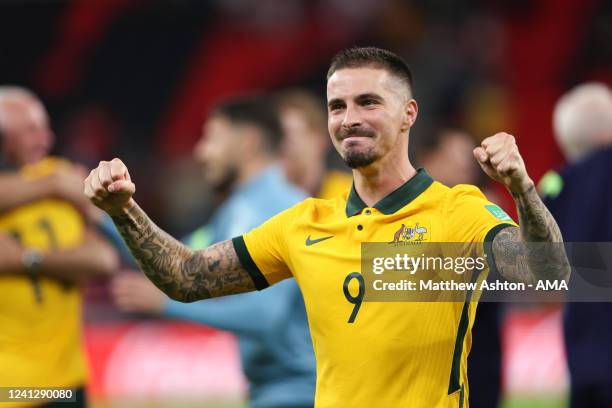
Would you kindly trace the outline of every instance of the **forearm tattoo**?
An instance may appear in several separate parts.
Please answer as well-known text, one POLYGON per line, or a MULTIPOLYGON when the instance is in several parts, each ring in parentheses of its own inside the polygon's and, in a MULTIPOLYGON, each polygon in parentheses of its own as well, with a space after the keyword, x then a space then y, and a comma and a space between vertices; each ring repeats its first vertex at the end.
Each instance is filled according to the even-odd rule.
POLYGON ((513 194, 518 210, 520 229, 509 227, 504 229, 497 234, 493 242, 492 250, 496 265, 501 274, 509 280, 530 283, 534 283, 538 280, 568 279, 570 271, 569 263, 564 249, 562 235, 556 222, 537 194, 534 185, 529 190, 521 194, 513 194))
POLYGON ((156 226, 136 204, 124 214, 112 217, 114 222, 136 261, 150 280, 171 298, 186 302, 255 290, 255 286, 248 272, 242 267, 231 241, 224 241, 203 250, 197 251, 192 250, 175 239, 156 226))

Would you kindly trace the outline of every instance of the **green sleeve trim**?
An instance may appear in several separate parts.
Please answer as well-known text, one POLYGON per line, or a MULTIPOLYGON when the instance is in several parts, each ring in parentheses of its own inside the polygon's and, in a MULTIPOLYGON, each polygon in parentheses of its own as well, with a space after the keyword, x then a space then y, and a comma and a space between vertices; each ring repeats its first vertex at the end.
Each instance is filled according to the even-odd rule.
POLYGON ((253 260, 246 246, 243 236, 239 236, 232 239, 233 244, 235 250, 242 265, 247 271, 251 277, 255 286, 257 290, 261 290, 267 288, 269 284, 260 270, 253 260))

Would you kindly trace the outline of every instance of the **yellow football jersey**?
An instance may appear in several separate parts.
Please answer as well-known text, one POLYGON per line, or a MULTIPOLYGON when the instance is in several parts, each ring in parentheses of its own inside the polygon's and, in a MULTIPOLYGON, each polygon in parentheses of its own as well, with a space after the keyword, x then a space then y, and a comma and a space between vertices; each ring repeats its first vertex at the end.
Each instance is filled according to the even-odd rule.
MULTIPOLYGON (((76 286, 39 276, 37 295, 34 282, 25 275, 0 276, 0 365, 0 386, 41 387, 76 387, 85 384, 86 372, 83 350, 81 320, 81 296, 76 286)), ((84 235, 84 222, 79 212, 68 202, 53 199, 45 199, 22 206, 0 215, 0 231, 11 234, 26 248, 34 248, 45 251, 75 247, 82 243, 84 235)), ((59 167, 68 165, 64 160, 48 158, 32 166, 25 166, 20 172, 24 178, 44 177, 59 167)), ((1 402, 0 406, 11 406, 1 402)))
POLYGON ((449 188, 433 180, 423 169, 418 169, 417 175, 372 207, 367 207, 354 189, 333 200, 307 199, 246 234, 232 240, 243 265, 251 273, 258 290, 292 276, 298 281, 305 300, 317 363, 316 407, 468 407, 467 357, 471 344, 471 328, 474 320, 476 303, 472 301, 456 302, 363 302, 354 317, 354 305, 345 293, 344 285, 350 283, 350 275, 360 271, 361 243, 416 239, 432 242, 482 242, 492 239, 499 230, 514 223, 501 209, 488 201, 476 187, 465 185, 449 188), (400 234, 407 226, 419 234, 400 234))
POLYGON ((350 187, 352 183, 352 175, 349 173, 337 170, 330 170, 325 175, 321 184, 321 188, 317 195, 317 198, 324 199, 332 199, 346 192, 350 187))

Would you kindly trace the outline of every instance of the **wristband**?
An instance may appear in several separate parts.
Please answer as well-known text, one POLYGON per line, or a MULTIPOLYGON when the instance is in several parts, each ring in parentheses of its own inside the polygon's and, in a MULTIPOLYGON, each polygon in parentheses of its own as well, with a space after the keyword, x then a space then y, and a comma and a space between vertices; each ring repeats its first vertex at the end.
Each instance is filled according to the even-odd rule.
POLYGON ((42 303, 42 292, 40 286, 39 273, 43 257, 41 251, 34 249, 24 249, 22 257, 22 263, 24 267, 26 273, 30 279, 32 283, 35 298, 38 304, 42 303))

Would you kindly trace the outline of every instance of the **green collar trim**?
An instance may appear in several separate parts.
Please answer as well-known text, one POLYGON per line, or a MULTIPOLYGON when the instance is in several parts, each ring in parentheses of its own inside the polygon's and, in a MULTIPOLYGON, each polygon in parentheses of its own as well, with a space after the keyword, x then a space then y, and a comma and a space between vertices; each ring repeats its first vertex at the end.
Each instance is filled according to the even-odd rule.
MULTIPOLYGON (((374 207, 386 215, 392 214, 405 206, 415 199, 429 187, 434 181, 424 168, 419 168, 416 175, 410 179, 397 189, 376 203, 374 207)), ((351 191, 347 200, 346 209, 346 215, 349 217, 359 214, 367 206, 359 196, 355 189, 354 182, 351 191)))

